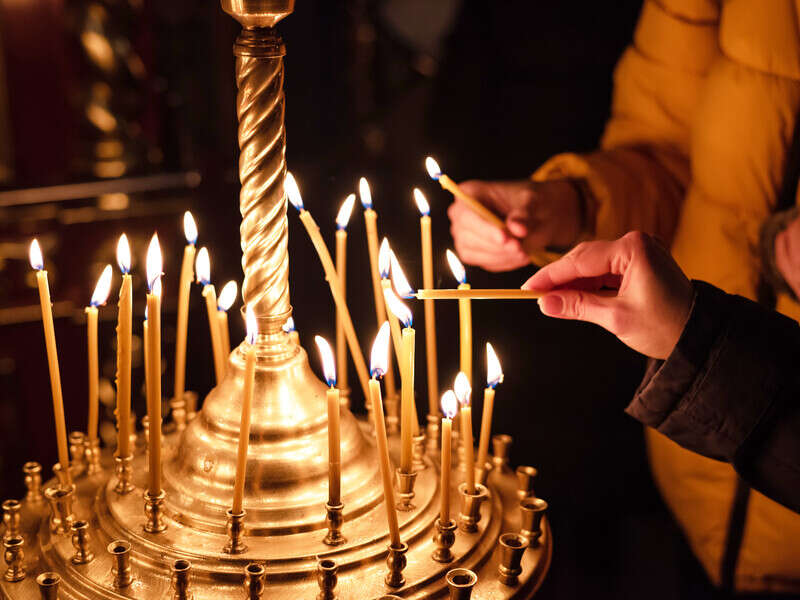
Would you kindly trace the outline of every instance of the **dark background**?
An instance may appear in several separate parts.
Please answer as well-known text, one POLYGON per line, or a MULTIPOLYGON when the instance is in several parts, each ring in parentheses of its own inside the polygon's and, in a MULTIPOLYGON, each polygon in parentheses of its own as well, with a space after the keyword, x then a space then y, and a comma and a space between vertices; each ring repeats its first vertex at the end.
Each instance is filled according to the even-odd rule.
MULTIPOLYGON (((413 285, 421 281, 417 216, 410 189, 420 186, 432 205, 437 280, 441 286, 452 286, 443 251, 452 244, 445 210, 451 199, 425 176, 423 159, 432 153, 453 178, 524 178, 553 153, 594 148, 609 110, 613 66, 631 36, 641 2, 398 0, 392 2, 299 0, 295 13, 279 26, 287 43, 286 78, 288 165, 300 182, 306 203, 332 246, 334 218, 340 203, 364 174, 371 182, 381 233, 388 236, 413 285)), ((191 209, 198 220, 201 244, 210 247, 213 281, 241 280, 232 44, 239 28, 214 2, 170 1, 107 7, 145 66, 145 76, 110 80, 119 112, 137 126, 126 129, 134 155, 126 174, 197 172, 203 177, 199 187, 132 195, 127 208, 110 213, 95 198, 34 206, 0 206, 0 308, 37 305, 25 254, 32 234, 42 238, 55 301, 73 302, 56 321, 69 430, 85 428, 84 306, 103 263, 113 262, 117 236, 126 230, 141 265, 149 236, 157 227, 165 253, 165 390, 171 390, 175 288, 183 243, 180 227, 182 210, 191 209)), ((640 377, 644 361, 598 328, 545 319, 533 303, 473 303, 476 388, 485 374, 484 342, 492 341, 507 373, 497 397, 493 430, 514 435, 512 462, 539 468, 537 493, 548 500, 555 539, 554 565, 540 597, 676 598, 703 593, 705 585, 653 488, 648 474, 641 428, 622 412, 640 377)), ((38 0, 27 5, 0 0, 8 109, 3 152, 11 166, 8 190, 92 179, 78 159, 91 138, 80 113, 81 94, 96 76, 82 59, 71 11, 55 1, 38 0)), ((32 459, 50 466, 56 459, 45 353, 35 309, 31 318, 0 325, 0 465, 2 498, 22 494, 21 464, 32 459)), ((333 309, 318 260, 294 212, 290 209, 291 292, 301 341, 308 350, 316 333, 333 338, 333 309)), ((363 348, 369 349, 375 330, 362 215, 357 207, 350 225, 348 297, 363 348)), ((204 395, 213 383, 206 319, 197 288, 192 298, 188 387, 204 395)), ((457 367, 457 304, 437 305, 441 384, 451 382, 457 367)), ((113 381, 115 292, 108 307, 101 309, 102 375, 113 381)), ((469 267, 467 276, 475 287, 518 287, 532 272, 531 268, 497 276, 469 267)), ((418 400, 422 412, 426 402, 423 351, 419 352, 418 400)), ((233 344, 243 339, 237 304, 231 313, 233 344)), ((145 403, 141 395, 134 400, 140 417, 145 403)))

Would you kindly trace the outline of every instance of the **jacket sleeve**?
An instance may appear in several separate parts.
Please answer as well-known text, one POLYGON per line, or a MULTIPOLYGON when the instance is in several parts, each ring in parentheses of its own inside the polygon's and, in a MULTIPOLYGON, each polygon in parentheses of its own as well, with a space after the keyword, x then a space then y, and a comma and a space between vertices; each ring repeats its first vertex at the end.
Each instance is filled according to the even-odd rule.
POLYGON ((689 318, 679 341, 672 353, 665 361, 651 360, 643 381, 626 412, 688 449, 708 457, 731 463, 743 479, 760 492, 800 513, 800 370, 796 365, 800 352, 800 326, 794 321, 742 297, 729 295, 706 283, 695 281, 695 297, 689 318))
POLYGON ((633 41, 623 54, 615 70, 611 117, 606 126, 599 151, 586 154, 567 153, 554 156, 533 174, 534 181, 565 177, 584 180, 590 192, 586 214, 595 216, 586 233, 604 239, 614 239, 632 229, 642 229, 670 242, 674 231, 690 175, 689 158, 690 131, 694 110, 698 102, 709 66, 717 54, 719 8, 717 0, 646 0, 635 31, 633 41))

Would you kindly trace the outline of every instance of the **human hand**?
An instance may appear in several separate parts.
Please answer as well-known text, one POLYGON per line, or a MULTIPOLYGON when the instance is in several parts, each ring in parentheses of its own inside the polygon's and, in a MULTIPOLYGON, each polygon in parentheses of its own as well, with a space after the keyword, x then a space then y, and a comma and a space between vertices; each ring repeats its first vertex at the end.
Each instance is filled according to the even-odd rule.
POLYGON ((540 290, 547 293, 538 301, 542 312, 551 317, 579 320, 595 323, 614 334, 624 343, 638 352, 657 359, 667 359, 679 339, 689 314, 693 297, 692 285, 665 248, 653 238, 640 232, 632 232, 615 241, 598 241, 581 243, 559 260, 541 269, 523 285, 523 289, 540 290), (595 294, 602 288, 618 289, 617 295, 612 297, 595 294))
POLYGON ((775 263, 784 279, 794 292, 797 297, 800 298, 800 217, 796 217, 785 229, 777 234, 775 238, 775 263))
POLYGON ((466 194, 474 197, 488 208, 505 220, 506 229, 500 229, 482 218, 457 198, 448 209, 456 251, 465 262, 494 272, 512 270, 529 264, 530 259, 523 247, 523 240, 529 248, 543 248, 547 246, 569 247, 576 240, 580 232, 582 216, 581 200, 575 186, 566 180, 535 182, 528 180, 498 182, 474 181, 462 182, 461 187, 466 194))

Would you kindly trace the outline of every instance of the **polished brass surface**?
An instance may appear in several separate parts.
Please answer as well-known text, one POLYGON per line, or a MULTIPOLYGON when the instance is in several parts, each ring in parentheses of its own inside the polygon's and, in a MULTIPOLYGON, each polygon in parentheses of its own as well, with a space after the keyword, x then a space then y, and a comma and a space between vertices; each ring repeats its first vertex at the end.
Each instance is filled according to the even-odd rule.
POLYGON ((433 560, 442 563, 447 563, 452 562, 455 558, 451 550, 455 540, 457 525, 452 519, 444 524, 439 517, 435 522, 436 529, 433 539, 436 549, 432 555, 433 560))
POLYGON ((516 474, 518 482, 518 496, 521 500, 525 498, 535 496, 534 485, 536 477, 538 473, 537 469, 531 466, 519 466, 516 470, 516 474))
POLYGON ((51 511, 50 520, 50 528, 51 532, 58 535, 62 535, 69 532, 74 515, 72 508, 72 504, 76 488, 75 484, 73 484, 65 489, 53 486, 45 489, 45 498, 49 501, 51 511))
POLYGON ((470 600, 473 589, 477 583, 478 579, 476 574, 472 571, 467 569, 458 568, 452 570, 447 573, 446 578, 448 586, 450 600, 470 600))
POLYGON ((494 467, 493 463, 487 460, 487 461, 481 468, 476 464, 475 471, 476 482, 481 484, 485 486, 492 471, 494 467))
POLYGON ((61 578, 59 574, 54 572, 44 572, 37 576, 36 580, 40 593, 41 600, 58 600, 58 592, 61 581, 61 578))
POLYGON ((84 520, 77 520, 72 523, 72 537, 71 539, 75 552, 71 558, 72 563, 78 565, 88 564, 94 559, 94 555, 90 547, 90 543, 89 523, 84 520))
POLYGON ((492 436, 493 455, 492 460, 494 466, 504 472, 509 470, 509 456, 512 440, 511 436, 504 434, 500 434, 492 436))
POLYGON ((88 475, 93 475, 99 473, 101 470, 101 466, 100 462, 101 458, 100 447, 100 440, 98 439, 91 440, 87 437, 84 444, 84 456, 88 475))
POLYGON ((245 574, 244 587, 248 600, 259 600, 262 596, 265 588, 266 576, 266 570, 263 565, 256 563, 250 563, 245 568, 245 574))
POLYGON ((9 582, 17 582, 23 580, 26 576, 24 565, 25 554, 23 549, 24 541, 21 536, 8 538, 3 540, 4 552, 4 559, 7 567, 4 573, 4 579, 9 582))
POLYGON ((436 459, 440 451, 441 435, 440 431, 441 423, 441 418, 436 415, 429 414, 426 418, 426 452, 436 459))
POLYGON ((396 470, 397 500, 396 506, 397 510, 405 512, 414 510, 416 507, 413 502, 415 494, 414 489, 417 477, 417 472, 413 471, 410 473, 403 473, 398 466, 396 470))
POLYGON ((234 17, 242 26, 247 28, 256 27, 273 27, 283 18, 289 15, 294 9, 295 0, 222 0, 222 7, 224 11, 234 17))
POLYGON ((124 540, 114 540, 108 544, 107 549, 108 553, 112 556, 113 561, 111 569, 111 573, 113 578, 113 586, 118 589, 127 588, 133 583, 133 576, 131 562, 131 544, 124 540))
POLYGON ((131 482, 132 472, 132 462, 133 456, 131 455, 123 457, 116 455, 114 457, 115 467, 116 484, 114 488, 115 492, 122 495, 130 493, 135 489, 131 482))
POLYGON ((12 499, 8 499, 2 503, 4 531, 3 536, 3 540, 19 536, 20 534, 20 516, 21 504, 19 501, 12 499))
POLYGON ((27 491, 25 501, 30 504, 35 503, 41 503, 44 499, 42 492, 41 464, 34 461, 30 461, 23 464, 24 481, 27 491))
POLYGON ((185 559, 178 559, 172 562, 172 588, 173 592, 172 597, 173 600, 193 600, 193 594, 191 588, 191 562, 185 559))
POLYGON ((537 546, 542 533, 542 520, 547 509, 548 505, 546 501, 540 498, 530 497, 520 501, 521 524, 520 529, 520 535, 524 537, 533 548, 537 546))
POLYGON ((481 518, 481 505, 489 499, 488 489, 484 485, 476 484, 474 493, 468 493, 465 483, 461 483, 458 488, 461 499, 461 510, 458 520, 458 526, 460 530, 466 533, 474 533, 478 531, 478 524, 481 518))
POLYGON ((79 431, 74 431, 69 434, 68 440, 69 444, 70 464, 71 468, 79 470, 82 467, 86 451, 85 448, 86 437, 84 433, 79 431))
POLYGON ((336 562, 330 559, 324 559, 317 562, 317 579, 320 590, 316 600, 336 600, 337 596, 335 590, 338 580, 337 574, 338 568, 336 562))
POLYGON ((148 533, 161 533, 167 530, 167 524, 164 518, 164 502, 166 495, 163 489, 156 494, 151 494, 147 489, 144 493, 144 508, 145 520, 143 528, 148 533))
POLYGON ((388 551, 386 562, 389 571, 386 576, 385 581, 388 586, 395 588, 400 588, 405 584, 406 580, 403 572, 407 565, 406 553, 408 552, 408 544, 402 543, 398 546, 390 545, 388 551))
POLYGON ((347 541, 342 532, 342 528, 344 523, 343 514, 344 504, 332 505, 328 503, 326 506, 326 521, 328 529, 327 533, 323 539, 323 543, 329 546, 339 546, 347 541))
POLYGON ((514 586, 519 583, 519 576, 522 572, 522 568, 521 561, 524 554, 529 545, 527 540, 522 535, 511 533, 507 533, 500 536, 499 542, 501 555, 500 563, 498 567, 499 581, 505 585, 514 586))
POLYGON ((425 460, 426 448, 426 436, 424 430, 419 430, 421 431, 420 435, 412 437, 412 470, 419 471, 427 468, 427 464, 425 460))
POLYGON ((228 540, 223 550, 229 554, 240 554, 246 551, 247 547, 243 540, 245 532, 244 524, 246 512, 243 510, 238 513, 233 513, 231 509, 226 510, 227 520, 226 528, 228 536, 228 540))

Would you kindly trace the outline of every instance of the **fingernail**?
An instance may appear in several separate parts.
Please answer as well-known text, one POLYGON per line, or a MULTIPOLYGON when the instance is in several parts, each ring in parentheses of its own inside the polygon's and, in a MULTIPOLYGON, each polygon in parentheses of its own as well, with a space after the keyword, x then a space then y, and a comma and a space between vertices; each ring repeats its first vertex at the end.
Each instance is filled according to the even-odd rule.
POLYGON ((552 294, 548 294, 538 299, 540 309, 545 315, 554 316, 558 316, 562 314, 564 305, 563 299, 560 295, 552 294))

